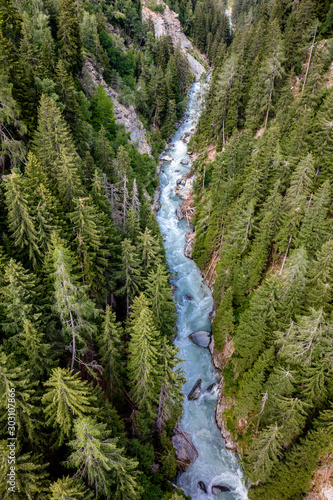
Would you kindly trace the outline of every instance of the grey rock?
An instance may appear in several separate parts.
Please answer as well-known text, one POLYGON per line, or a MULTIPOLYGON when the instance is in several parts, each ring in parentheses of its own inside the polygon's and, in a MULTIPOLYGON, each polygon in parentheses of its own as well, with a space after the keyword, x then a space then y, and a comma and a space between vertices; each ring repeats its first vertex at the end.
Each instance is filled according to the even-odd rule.
POLYGON ((201 385, 202 379, 198 379, 196 383, 195 383, 187 397, 188 397, 188 400, 194 400, 198 399, 201 394, 201 385))
POLYGON ((166 162, 170 162, 174 159, 169 155, 165 155, 161 157, 161 161, 166 162))
POLYGON ((190 295, 186 294, 184 295, 183 295, 182 299, 188 301, 192 301, 193 299, 190 295))
POLYGON ((210 393, 216 385, 216 383, 211 383, 213 384, 209 385, 205 392, 208 393, 210 393))
POLYGON ((180 433, 173 435, 171 440, 174 448, 177 459, 180 461, 188 463, 190 466, 195 461, 198 456, 198 452, 195 449, 191 444, 190 440, 180 433))
POLYGON ((199 488, 203 491, 205 492, 203 493, 207 493, 207 489, 205 483, 203 481, 199 481, 198 484, 199 488))
POLYGON ((182 184, 183 179, 181 178, 180 178, 176 180, 176 184, 177 186, 181 184, 182 184))
POLYGON ((208 347, 209 344, 211 339, 211 333, 207 331, 195 331, 188 336, 193 343, 198 346, 203 347, 208 347))
POLYGON ((182 220, 184 217, 183 213, 182 213, 181 209, 177 208, 175 212, 176 216, 178 220, 182 220))
POLYGON ((155 191, 154 196, 154 200, 152 206, 152 210, 156 213, 160 210, 161 206, 161 205, 159 202, 161 194, 161 186, 158 186, 155 191))
POLYGON ((213 485, 211 489, 211 491, 213 495, 217 495, 222 492, 230 492, 231 490, 227 487, 223 485, 213 485))
POLYGON ((180 163, 183 165, 188 165, 189 164, 189 160, 185 159, 182 159, 180 163))

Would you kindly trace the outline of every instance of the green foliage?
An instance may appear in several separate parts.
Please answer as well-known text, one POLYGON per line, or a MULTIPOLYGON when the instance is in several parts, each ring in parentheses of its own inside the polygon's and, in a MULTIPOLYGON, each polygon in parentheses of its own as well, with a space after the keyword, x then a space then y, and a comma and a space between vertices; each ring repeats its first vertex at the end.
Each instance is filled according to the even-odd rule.
POLYGON ((65 438, 69 436, 72 428, 74 418, 77 416, 82 416, 96 412, 96 408, 92 406, 95 402, 93 395, 87 384, 81 381, 78 374, 73 374, 68 370, 60 368, 55 368, 51 373, 50 379, 44 384, 47 389, 42 398, 42 402, 45 407, 44 411, 47 419, 46 424, 54 427, 59 426, 60 430, 58 445, 62 444, 65 438))

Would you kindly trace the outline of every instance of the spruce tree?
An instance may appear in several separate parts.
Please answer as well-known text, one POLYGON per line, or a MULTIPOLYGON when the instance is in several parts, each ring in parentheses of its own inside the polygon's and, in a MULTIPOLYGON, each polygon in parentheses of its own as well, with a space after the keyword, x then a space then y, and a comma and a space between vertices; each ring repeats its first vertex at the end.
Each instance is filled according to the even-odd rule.
POLYGON ((333 297, 332 292, 333 268, 333 239, 322 245, 322 247, 317 255, 317 259, 312 262, 309 272, 308 290, 307 297, 307 301, 309 305, 315 308, 319 308, 322 307, 326 312, 330 312, 332 308, 331 302, 333 297))
POLYGON ((15 452, 16 456, 15 469, 15 485, 14 489, 15 493, 9 488, 8 478, 11 471, 10 466, 11 460, 9 456, 8 440, 4 440, 0 442, 0 468, 2 472, 0 480, 0 495, 3 500, 10 500, 14 498, 24 498, 29 499, 46 498, 48 490, 47 486, 48 480, 48 474, 45 470, 48 464, 41 464, 41 457, 27 453, 23 454, 20 448, 16 447, 15 452))
POLYGON ((81 191, 81 181, 80 177, 81 161, 75 150, 74 144, 67 125, 58 108, 54 100, 50 97, 43 95, 41 99, 38 114, 38 127, 34 139, 33 150, 48 178, 56 189, 55 193, 59 196, 61 202, 67 206, 72 201, 73 197, 79 196, 81 191))
POLYGON ((258 481, 265 482, 269 476, 273 466, 277 463, 282 456, 282 438, 281 429, 276 424, 266 428, 265 430, 261 431, 257 438, 255 438, 250 450, 247 455, 246 471, 251 481, 254 482, 258 481))
POLYGON ((121 269, 116 273, 117 279, 119 279, 122 285, 117 291, 118 294, 126 297, 126 308, 127 316, 129 316, 130 303, 131 303, 134 296, 139 290, 142 281, 141 274, 141 270, 138 256, 135 247, 131 244, 129 239, 125 239, 121 244, 122 253, 121 258, 121 269))
POLYGON ((311 205, 307 210, 301 227, 297 242, 299 246, 305 246, 311 256, 315 255, 325 241, 332 233, 332 226, 327 218, 330 202, 330 185, 329 180, 326 180, 322 186, 315 194, 311 205))
POLYGON ((96 328, 90 319, 97 313, 93 303, 87 296, 86 287, 80 284, 74 273, 75 263, 71 254, 57 235, 53 233, 52 238, 52 246, 50 249, 50 254, 52 270, 52 276, 54 284, 54 289, 55 309, 60 317, 65 338, 69 335, 71 336, 70 348, 71 352, 71 370, 73 370, 78 353, 77 339, 82 345, 84 336, 89 335, 95 332, 96 328))
POLYGON ((98 339, 100 354, 100 360, 104 370, 103 375, 107 383, 108 390, 113 398, 123 384, 123 370, 124 364, 122 349, 123 351, 122 335, 123 333, 121 324, 116 321, 115 313, 112 313, 109 305, 106 309, 101 333, 98 339))
POLYGON ((158 326, 162 334, 166 336, 171 340, 174 334, 174 328, 176 320, 176 307, 173 300, 167 272, 164 265, 158 263, 156 270, 151 270, 148 275, 145 284, 146 286, 145 293, 151 304, 152 309, 157 320, 158 326))
POLYGON ((127 332, 130 337, 128 348, 129 352, 128 367, 128 375, 131 387, 131 396, 138 409, 135 418, 135 424, 140 435, 147 435, 151 429, 152 422, 155 417, 155 410, 158 403, 159 393, 161 385, 160 376, 160 369, 159 365, 161 344, 160 339, 160 334, 156 328, 155 323, 154 316, 150 308, 150 304, 143 294, 135 298, 133 302, 127 332))
POLYGON ((151 230, 146 227, 144 232, 139 234, 138 241, 138 248, 140 252, 144 271, 147 273, 157 265, 160 261, 160 255, 161 250, 158 242, 152 234, 151 230))
POLYGON ((46 390, 42 398, 42 402, 44 406, 44 411, 46 418, 46 424, 58 430, 57 445, 61 445, 70 435, 73 423, 75 417, 81 417, 98 411, 94 406, 96 402, 91 389, 86 382, 81 380, 79 373, 73 374, 68 369, 56 368, 52 370, 50 377, 44 384, 46 390))
POLYGON ((221 301, 219 305, 215 316, 213 321, 212 330, 214 337, 214 345, 217 349, 221 351, 226 343, 233 334, 235 326, 234 325, 234 316, 232 304, 233 294, 232 289, 230 286, 224 293, 221 301))
POLYGON ((58 29, 57 33, 59 53, 61 58, 66 64, 69 70, 75 75, 81 70, 82 62, 81 50, 82 44, 80 34, 80 27, 77 16, 77 11, 73 0, 61 0, 59 4, 59 11, 57 21, 57 25, 58 29))
POLYGON ((35 219, 32 214, 29 204, 29 198, 27 192, 25 179, 23 177, 19 172, 14 172, 7 176, 6 189, 6 203, 8 210, 8 219, 9 227, 11 231, 15 246, 21 249, 28 248, 29 258, 35 266, 39 260, 40 254, 38 243, 38 239, 35 219))
POLYGON ((81 417, 76 420, 74 429, 75 435, 75 439, 69 443, 72 452, 66 462, 66 466, 77 469, 76 475, 87 479, 89 486, 94 488, 96 495, 103 495, 123 500, 138 499, 140 495, 141 490, 136 481, 137 472, 136 469, 138 464, 135 460, 127 458, 124 454, 124 449, 117 446, 117 439, 109 439, 110 432, 106 429, 106 425, 87 417, 81 417))
POLYGON ((22 332, 24 326, 24 322, 28 320, 36 325, 40 319, 43 308, 41 307, 42 299, 42 289, 35 276, 23 267, 21 263, 15 262, 15 259, 10 259, 6 266, 1 291, 1 307, 4 312, 4 320, 2 324, 3 331, 12 337, 22 332))
POLYGON ((77 251, 80 260, 80 264, 85 281, 90 287, 95 294, 104 282, 104 271, 107 264, 107 257, 109 253, 106 248, 103 248, 102 241, 102 236, 100 230, 100 215, 97 210, 89 198, 73 198, 74 211, 68 215, 73 224, 76 239, 77 251))
POLYGON ((94 495, 92 491, 88 491, 84 484, 78 479, 68 476, 57 480, 53 482, 50 486, 50 500, 91 500, 94 495))
POLYGON ((181 417, 183 409, 182 408, 182 404, 184 397, 182 390, 185 380, 182 369, 178 367, 179 361, 176 357, 177 353, 177 350, 165 336, 162 341, 161 358, 161 384, 156 425, 158 432, 161 433, 165 426, 167 421, 171 420, 171 426, 174 427, 181 417))

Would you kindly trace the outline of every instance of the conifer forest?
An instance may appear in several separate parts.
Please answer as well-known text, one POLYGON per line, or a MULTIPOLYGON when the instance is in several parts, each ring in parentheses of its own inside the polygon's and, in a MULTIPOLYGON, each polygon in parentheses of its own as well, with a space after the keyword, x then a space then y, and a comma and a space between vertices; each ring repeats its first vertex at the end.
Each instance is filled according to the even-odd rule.
POLYGON ((0 498, 4 500, 177 500, 331 500, 333 494, 333 2, 323 0, 0 0, 0 498), (205 346, 187 338, 195 329, 209 337, 205 346), (184 280, 200 280, 198 291, 184 288, 184 280), (214 472, 192 468, 214 459, 214 472), (213 384, 200 371, 207 360, 213 384), (212 415, 207 422, 197 416, 201 410, 212 415), (176 439, 183 440, 183 449, 177 449, 176 439), (189 448, 194 459, 183 455, 189 448))

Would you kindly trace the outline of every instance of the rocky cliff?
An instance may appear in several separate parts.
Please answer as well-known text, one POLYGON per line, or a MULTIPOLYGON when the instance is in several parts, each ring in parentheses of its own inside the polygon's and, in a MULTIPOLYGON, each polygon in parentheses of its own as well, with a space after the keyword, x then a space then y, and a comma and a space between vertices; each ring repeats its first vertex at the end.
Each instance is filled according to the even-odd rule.
POLYGON ((162 2, 158 2, 165 7, 164 12, 155 12, 148 8, 148 6, 144 4, 142 6, 142 17, 143 21, 148 21, 150 17, 154 25, 155 32, 155 36, 158 37, 170 35, 173 41, 174 47, 179 45, 186 56, 188 60, 191 72, 195 75, 196 79, 199 79, 202 73, 206 72, 204 65, 203 57, 193 48, 192 44, 185 35, 177 14, 170 9, 167 5, 162 2))
POLYGON ((96 62, 92 57, 85 59, 83 63, 82 78, 82 83, 87 93, 91 95, 98 86, 101 85, 105 88, 108 95, 112 100, 114 107, 114 112, 117 124, 124 124, 126 131, 130 133, 130 139, 132 144, 136 144, 139 152, 143 154, 147 153, 151 156, 151 146, 148 141, 146 136, 147 132, 143 125, 138 118, 136 110, 133 106, 125 106, 119 102, 119 94, 113 88, 106 84, 106 83, 97 67, 96 62))

